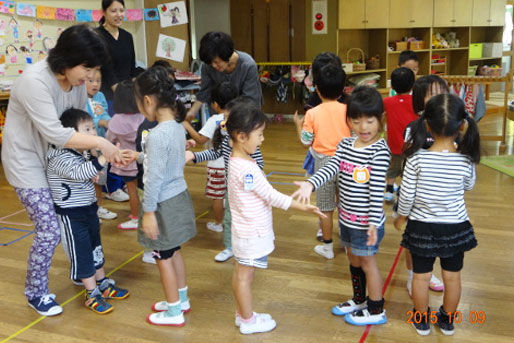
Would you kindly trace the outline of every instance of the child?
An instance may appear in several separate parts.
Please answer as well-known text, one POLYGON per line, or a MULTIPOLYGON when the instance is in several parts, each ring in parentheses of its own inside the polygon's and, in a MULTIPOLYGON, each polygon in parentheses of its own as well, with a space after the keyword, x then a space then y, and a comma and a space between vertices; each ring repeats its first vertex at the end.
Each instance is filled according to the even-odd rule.
POLYGON ((401 245, 408 248, 412 255, 414 271, 413 293, 414 315, 422 321, 412 321, 419 335, 428 335, 430 331, 430 319, 436 311, 430 311, 428 291, 434 263, 436 256, 440 258, 445 289, 443 304, 437 313, 437 323, 444 335, 453 335, 454 329, 452 314, 457 310, 461 292, 460 271, 463 266, 464 253, 478 245, 465 207, 464 192, 472 189, 475 182, 475 166, 480 160, 480 141, 478 128, 474 120, 466 113, 463 101, 456 96, 448 94, 439 94, 430 99, 423 114, 414 127, 406 149, 404 153, 407 159, 402 182, 398 211, 399 216, 393 224, 400 231, 408 220, 401 245), (423 149, 429 131, 434 141, 430 148, 423 149), (461 138, 460 130, 465 132, 461 138))
POLYGON ((153 250, 157 262, 166 299, 153 305, 152 309, 159 312, 148 315, 147 320, 150 324, 158 325, 181 326, 186 325, 183 313, 191 310, 187 292, 185 266, 179 247, 196 235, 194 210, 183 174, 184 164, 185 131, 181 123, 186 115, 185 107, 178 99, 173 81, 162 66, 149 69, 138 76, 135 82, 135 97, 140 112, 150 121, 158 121, 158 125, 150 131, 143 144, 143 153, 136 155, 145 168, 143 177, 145 189, 142 203, 143 211, 138 230, 138 240, 144 248, 153 250))
POLYGON ((382 294, 382 280, 375 257, 384 234, 385 215, 383 208, 383 200, 385 184, 385 176, 389 165, 390 153, 386 142, 380 136, 383 107, 381 95, 373 88, 362 86, 356 88, 351 95, 347 113, 348 123, 356 136, 343 139, 338 145, 334 156, 306 182, 296 182, 301 187, 292 195, 303 202, 309 201, 312 190, 318 188, 338 174, 339 196, 339 223, 341 240, 346 249, 350 264, 350 268, 354 297, 349 300, 333 307, 332 314, 344 317, 347 322, 356 325, 383 324, 387 322, 382 294), (366 284, 370 296, 366 299, 366 284))
MULTIPOLYGON (((209 160, 215 160, 221 157, 223 157, 225 169, 225 176, 228 177, 228 170, 229 160, 232 150, 230 139, 226 130, 226 125, 220 125, 214 134, 212 141, 213 143, 213 149, 203 151, 194 153, 190 151, 186 151, 186 162, 193 161, 194 163, 198 163, 209 160)), ((226 198, 224 215, 223 219, 224 235, 224 243, 225 249, 218 253, 214 258, 216 262, 224 262, 234 256, 232 248, 231 229, 231 210, 229 205, 228 198, 226 198)), ((238 97, 227 104, 228 116, 230 117, 231 108, 237 104, 242 103, 250 103, 252 98, 244 97, 238 97)), ((256 162, 258 166, 262 169, 264 168, 264 161, 260 150, 258 147, 255 152, 250 155, 256 162)))
MULTIPOLYGON (((119 143, 122 149, 136 150, 135 141, 138 127, 144 120, 144 116, 139 112, 133 96, 133 81, 126 80, 119 83, 114 93, 113 102, 113 107, 115 114, 109 122, 107 134, 107 139, 114 143, 119 143)), ((137 175, 138 171, 136 162, 132 162, 127 167, 121 167, 111 166, 111 172, 122 177, 123 180, 127 187, 129 197, 130 213, 128 221, 118 224, 117 228, 121 230, 136 230, 138 225, 139 199, 137 193, 137 175)))
MULTIPOLYGON (((106 131, 108 127, 108 124, 111 118, 108 112, 106 99, 104 95, 100 90, 101 86, 101 73, 99 69, 97 69, 92 73, 92 77, 86 81, 86 87, 88 96, 87 111, 93 119, 97 135, 105 138, 106 131)), ((98 217, 101 219, 115 219, 118 215, 115 213, 110 211, 102 206, 102 187, 107 184, 107 175, 108 169, 106 166, 99 175, 98 181, 95 185, 98 209, 98 217)))
MULTIPOLYGON (((414 51, 408 50, 404 50, 399 54, 398 63, 398 67, 404 67, 409 69, 412 70, 415 76, 418 74, 419 68, 419 60, 417 55, 414 51)), ((389 96, 393 96, 397 95, 396 90, 395 92, 394 88, 390 90, 389 96)))
MULTIPOLYGON (((330 63, 320 68, 319 72, 313 74, 316 91, 322 102, 321 104, 307 111, 303 125, 300 126, 301 121, 295 121, 302 144, 310 147, 310 151, 314 159, 314 171, 318 170, 324 166, 335 153, 337 144, 345 137, 351 136, 346 119, 346 112, 347 106, 337 101, 343 91, 344 86, 343 79, 344 72, 341 66, 330 63)), ((328 259, 333 259, 334 255, 332 238, 333 224, 333 212, 336 207, 336 197, 337 187, 335 177, 316 191, 316 203, 326 217, 320 221, 323 239, 323 244, 313 247, 316 253, 328 259)))
POLYGON ((232 212, 232 237, 234 254, 236 259, 232 282, 236 304, 235 324, 242 334, 247 334, 271 331, 276 327, 276 323, 270 315, 253 312, 251 287, 256 268, 267 269, 268 256, 274 249, 274 239, 272 213, 272 206, 287 210, 291 208, 313 213, 323 216, 317 207, 302 204, 275 190, 266 179, 265 175, 251 155, 255 153, 264 140, 263 132, 268 118, 256 105, 241 103, 235 105, 232 109, 226 124, 228 133, 232 139, 233 147, 229 163, 228 190, 229 201, 232 212))
MULTIPOLYGON (((412 92, 412 98, 413 110, 418 116, 422 115, 426 104, 430 98, 438 94, 445 94, 449 93, 449 89, 445 81, 437 75, 427 75, 421 77, 415 81, 412 92)), ((406 266, 409 273, 408 279, 406 284, 409 295, 412 296, 412 289, 413 271, 412 258, 408 249, 405 249, 405 254, 406 266)), ((444 290, 444 285, 442 281, 433 274, 430 280, 430 289, 434 291, 440 292, 444 290)), ((416 124, 419 118, 409 124, 405 130, 404 136, 406 141, 408 141, 411 135, 411 130, 416 124)), ((424 148, 429 148, 432 143, 432 137, 428 133, 424 148)), ((393 207, 393 217, 396 217, 396 210, 398 206, 397 201, 393 207)), ((400 194, 400 189, 398 189, 397 194, 400 194)))
POLYGON ((386 188, 386 192, 384 198, 386 202, 392 202, 394 199, 394 183, 397 177, 401 176, 401 172, 403 164, 402 152, 404 141, 404 133, 408 124, 418 118, 413 109, 411 92, 415 79, 414 73, 409 68, 401 67, 394 70, 391 75, 391 84, 397 95, 384 99, 384 107, 387 123, 387 142, 392 154, 390 166, 387 173, 386 188))
MULTIPOLYGON (((211 92, 211 107, 219 114, 211 116, 201 130, 198 133, 187 120, 182 123, 193 140, 199 144, 203 144, 212 139, 216 130, 222 122, 226 120, 228 112, 226 106, 229 102, 237 97, 238 93, 236 88, 230 82, 224 82, 215 86, 211 92)), ((216 232, 223 232, 223 227, 222 223, 224 210, 223 205, 223 201, 226 192, 225 173, 225 168, 223 158, 221 157, 213 161, 209 161, 207 165, 207 183, 205 193, 207 198, 213 199, 213 209, 215 222, 207 222, 207 229, 216 232)))
MULTIPOLYGON (((96 177, 107 163, 103 155, 88 161, 84 156, 85 151, 79 151, 71 149, 60 149, 52 147, 48 152, 48 162, 47 175, 57 215, 61 226, 63 246, 71 261, 70 276, 71 280, 81 280, 86 290, 86 298, 85 305, 93 311, 102 314, 111 312, 114 308, 104 299, 123 299, 129 296, 129 291, 115 286, 113 280, 107 278, 103 267, 104 263, 104 256, 100 236, 99 220, 97 214, 96 196, 92 178, 96 177)), ((64 127, 72 127, 78 132, 91 135, 97 135, 93 120, 87 112, 73 108, 65 111, 60 119, 64 127)))

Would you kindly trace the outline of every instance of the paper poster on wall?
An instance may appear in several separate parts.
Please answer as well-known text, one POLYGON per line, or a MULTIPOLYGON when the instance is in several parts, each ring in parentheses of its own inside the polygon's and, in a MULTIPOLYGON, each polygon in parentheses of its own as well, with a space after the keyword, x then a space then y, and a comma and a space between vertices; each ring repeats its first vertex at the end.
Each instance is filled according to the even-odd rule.
POLYGON ((327 34, 327 18, 328 14, 327 13, 327 0, 312 0, 312 34, 327 34))
POLYGON ((183 62, 184 56, 185 55, 186 41, 181 39, 160 34, 159 37, 156 53, 157 57, 165 58, 179 62, 183 62))
POLYGON ((125 17, 127 21, 141 21, 143 18, 143 13, 142 9, 126 9, 125 12, 125 17))
POLYGON ((159 13, 157 8, 145 8, 144 11, 144 20, 147 21, 155 21, 159 20, 159 13))
POLYGON ((52 7, 44 6, 37 6, 36 11, 36 17, 42 19, 55 20, 55 18, 56 8, 52 7))
POLYGON ((75 12, 76 21, 79 22, 91 22, 93 21, 92 14, 92 10, 82 9, 76 9, 75 12))
POLYGON ((0 13, 13 14, 15 13, 15 7, 16 9, 15 2, 13 1, 0 1, 0 13))
POLYGON ((93 22, 99 22, 100 20, 103 16, 102 10, 92 10, 92 18, 93 22))
MULTIPOLYGON (((5 20, 1 19, 0 22, 0 37, 2 37, 6 35, 7 24, 5 20)), ((0 45, 3 45, 3 41, 2 44, 0 45)))
POLYGON ((17 15, 22 16, 35 17, 36 15, 36 6, 34 5, 22 3, 18 3, 17 6, 17 15))
POLYGON ((75 14, 73 9, 65 8, 57 8, 56 13, 56 20, 67 21, 74 21, 75 19, 75 14))
POLYGON ((163 4, 157 5, 159 11, 161 27, 167 27, 171 26, 184 24, 188 23, 188 18, 187 13, 186 6, 184 1, 179 1, 163 4))

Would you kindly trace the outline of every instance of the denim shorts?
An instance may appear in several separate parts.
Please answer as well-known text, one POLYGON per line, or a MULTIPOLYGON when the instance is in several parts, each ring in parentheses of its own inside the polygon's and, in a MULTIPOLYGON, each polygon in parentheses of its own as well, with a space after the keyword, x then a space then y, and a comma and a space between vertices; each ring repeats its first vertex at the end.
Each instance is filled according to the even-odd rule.
POLYGON ((341 242, 343 246, 351 248, 352 254, 356 256, 372 256, 378 253, 378 247, 384 236, 384 224, 377 228, 377 243, 373 246, 368 246, 366 245, 368 237, 367 234, 367 230, 363 229, 355 229, 347 227, 339 223, 340 230, 340 234, 341 242))
POLYGON ((258 268, 263 269, 267 269, 268 265, 268 257, 266 254, 266 256, 258 258, 253 259, 249 258, 240 258, 236 256, 235 257, 236 261, 241 265, 258 268))

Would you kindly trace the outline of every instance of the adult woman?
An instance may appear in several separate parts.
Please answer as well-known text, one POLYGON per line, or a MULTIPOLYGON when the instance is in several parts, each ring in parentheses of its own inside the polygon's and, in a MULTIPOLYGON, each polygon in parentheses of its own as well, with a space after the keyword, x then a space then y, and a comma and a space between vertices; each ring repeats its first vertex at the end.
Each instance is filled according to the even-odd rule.
POLYGON ((63 309, 54 301, 55 295, 48 293, 48 274, 54 251, 60 240, 60 230, 46 177, 46 152, 49 144, 70 148, 99 149, 110 162, 121 162, 121 152, 104 138, 77 133, 73 128, 64 128, 58 119, 65 110, 71 107, 83 109, 86 105, 87 97, 85 82, 100 65, 109 58, 104 41, 98 33, 84 25, 77 25, 64 30, 60 36, 55 47, 49 53, 48 58, 28 67, 16 81, 12 89, 6 116, 2 148, 2 162, 7 180, 12 185, 34 224, 34 240, 29 253, 25 292, 30 306, 43 315, 55 315, 61 313, 63 309))
POLYGON ((119 82, 135 77, 135 56, 133 38, 131 34, 120 27, 123 21, 125 13, 125 6, 123 0, 102 0, 102 4, 103 16, 99 23, 98 31, 104 38, 107 44, 111 58, 111 62, 103 65, 101 70, 102 74, 102 85, 101 89, 107 100, 109 108, 109 112, 112 116, 112 106, 113 92, 119 82))

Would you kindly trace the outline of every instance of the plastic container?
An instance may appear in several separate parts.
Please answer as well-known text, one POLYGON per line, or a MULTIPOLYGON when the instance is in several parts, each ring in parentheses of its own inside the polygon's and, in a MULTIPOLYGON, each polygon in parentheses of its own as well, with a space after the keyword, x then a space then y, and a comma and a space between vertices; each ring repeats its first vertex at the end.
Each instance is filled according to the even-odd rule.
POLYGON ((469 58, 471 59, 475 59, 482 58, 483 49, 483 45, 484 44, 480 43, 469 44, 469 58))

